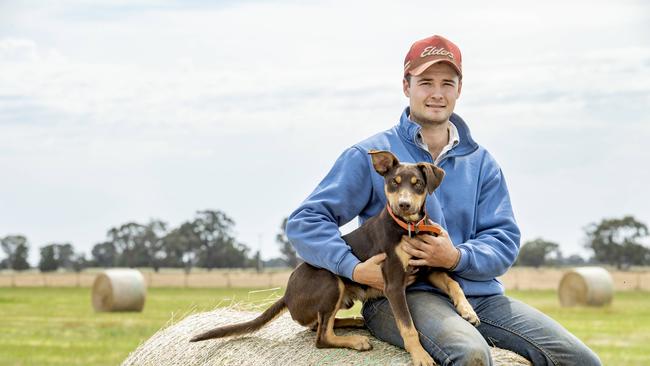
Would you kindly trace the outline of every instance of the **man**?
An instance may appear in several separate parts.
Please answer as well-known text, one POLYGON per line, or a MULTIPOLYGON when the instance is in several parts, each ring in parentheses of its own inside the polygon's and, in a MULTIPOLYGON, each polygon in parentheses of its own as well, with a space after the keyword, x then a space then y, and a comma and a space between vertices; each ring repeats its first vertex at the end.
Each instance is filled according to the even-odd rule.
MULTIPOLYGON (((440 166, 446 173, 442 183, 428 199, 426 208, 430 218, 445 229, 439 237, 424 235, 413 238, 405 250, 413 256, 410 265, 446 268, 460 284, 482 323, 476 328, 459 316, 448 297, 426 283, 415 283, 407 289, 407 301, 422 344, 439 365, 492 365, 488 349, 491 345, 511 350, 529 359, 536 365, 600 365, 598 357, 578 339, 549 317, 527 305, 504 296, 504 288, 496 278, 505 273, 515 260, 519 249, 520 232, 515 221, 506 184, 501 170, 492 156, 472 139, 467 124, 453 110, 461 91, 462 75, 461 53, 456 45, 441 36, 433 36, 413 43, 406 57, 404 67, 403 91, 410 101, 396 126, 360 142, 345 151, 315 190, 290 217, 287 224, 287 235, 301 257, 309 263, 381 290, 384 286, 380 268, 382 254, 361 263, 341 238, 338 228, 357 216, 363 221, 380 212, 386 204, 382 177, 375 173, 367 152, 372 149, 392 151, 402 162, 428 161, 440 166)), ((376 337, 403 348, 403 343, 387 300, 383 298, 364 303, 363 315, 369 329, 376 337)))

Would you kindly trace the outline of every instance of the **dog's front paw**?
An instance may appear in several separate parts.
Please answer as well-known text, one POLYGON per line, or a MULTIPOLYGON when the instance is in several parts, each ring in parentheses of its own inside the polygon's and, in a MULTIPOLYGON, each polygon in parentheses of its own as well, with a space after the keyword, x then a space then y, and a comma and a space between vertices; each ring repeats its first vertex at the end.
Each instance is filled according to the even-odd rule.
POLYGON ((463 318, 469 322, 473 325, 476 326, 480 325, 480 320, 479 318, 472 307, 469 303, 462 303, 457 306, 457 309, 462 318, 463 318))
POLYGON ((367 351, 372 349, 373 348, 368 337, 364 336, 355 336, 355 338, 353 342, 353 348, 359 351, 367 351))
POLYGON ((423 349, 419 350, 411 353, 413 364, 415 366, 433 366, 436 364, 435 363, 431 356, 423 349))

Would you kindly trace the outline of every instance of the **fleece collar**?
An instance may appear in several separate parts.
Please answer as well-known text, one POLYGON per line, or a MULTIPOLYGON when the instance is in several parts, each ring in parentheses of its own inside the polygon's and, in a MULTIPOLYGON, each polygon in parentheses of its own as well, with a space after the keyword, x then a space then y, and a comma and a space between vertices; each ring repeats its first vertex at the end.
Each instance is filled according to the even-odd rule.
MULTIPOLYGON (((461 156, 469 154, 473 152, 478 148, 478 144, 472 139, 469 129, 467 125, 461 117, 454 113, 453 112, 450 118, 450 122, 455 126, 458 131, 459 137, 459 143, 449 151, 448 156, 461 156)), ((400 134, 404 138, 411 143, 417 146, 417 137, 421 129, 420 125, 412 121, 408 117, 410 114, 410 108, 406 107, 401 116, 400 121, 397 127, 400 134)))

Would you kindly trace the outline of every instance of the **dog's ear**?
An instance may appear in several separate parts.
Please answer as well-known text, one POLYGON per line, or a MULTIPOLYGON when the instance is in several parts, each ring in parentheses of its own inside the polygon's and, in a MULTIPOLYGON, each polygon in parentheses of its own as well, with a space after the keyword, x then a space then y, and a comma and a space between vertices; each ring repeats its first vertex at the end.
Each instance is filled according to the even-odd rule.
POLYGON ((379 174, 383 176, 393 167, 399 164, 398 160, 390 151, 386 151, 371 150, 367 153, 371 155, 372 162, 375 169, 379 174))
POLYGON ((427 190, 430 195, 439 185, 440 185, 445 174, 444 170, 430 163, 422 162, 417 164, 417 166, 423 173, 425 177, 426 181, 427 190))

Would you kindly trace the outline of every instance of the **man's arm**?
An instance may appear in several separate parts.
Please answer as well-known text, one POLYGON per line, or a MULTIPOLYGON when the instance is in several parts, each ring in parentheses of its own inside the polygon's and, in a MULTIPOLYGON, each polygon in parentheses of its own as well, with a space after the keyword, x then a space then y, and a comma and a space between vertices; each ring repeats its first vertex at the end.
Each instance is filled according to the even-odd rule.
POLYGON ((372 195, 372 184, 367 154, 354 147, 346 150, 338 159, 330 171, 317 187, 297 209, 288 218, 286 230, 287 236, 299 255, 307 262, 315 266, 324 268, 336 274, 352 279, 355 267, 360 263, 359 259, 352 253, 350 248, 341 237, 339 227, 350 221, 360 213, 370 200, 372 195))
POLYGON ((518 254, 520 243, 520 231, 515 221, 507 186, 501 170, 497 164, 490 157, 488 166, 484 168, 486 172, 482 180, 476 213, 476 220, 475 237, 456 246, 460 252, 460 259, 454 271, 458 276, 471 280, 482 281, 491 280, 504 274, 513 264, 518 254))

